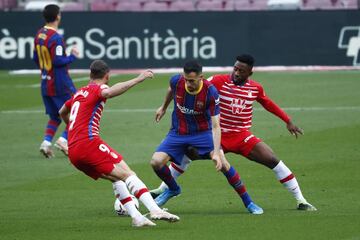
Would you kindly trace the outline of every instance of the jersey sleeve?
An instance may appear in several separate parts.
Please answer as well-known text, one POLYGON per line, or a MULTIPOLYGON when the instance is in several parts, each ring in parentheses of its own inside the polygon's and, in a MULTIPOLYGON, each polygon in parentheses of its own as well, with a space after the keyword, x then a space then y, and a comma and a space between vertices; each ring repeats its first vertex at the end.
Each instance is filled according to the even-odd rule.
POLYGON ((66 107, 66 108, 71 109, 72 102, 73 98, 71 98, 64 103, 66 107))
POLYGON ((179 74, 177 74, 173 76, 170 78, 170 86, 173 91, 176 87, 177 83, 180 79, 181 75, 179 74))
POLYGON ((220 114, 220 107, 219 105, 220 101, 218 92, 214 85, 210 85, 209 90, 209 102, 210 100, 209 106, 210 114, 211 116, 215 116, 219 114, 220 114))
POLYGON ((272 113, 287 123, 290 121, 290 117, 273 101, 266 95, 264 90, 262 86, 259 83, 258 87, 259 93, 257 100, 266 110, 272 113))
POLYGON ((97 96, 101 99, 106 99, 102 96, 102 92, 104 89, 108 89, 110 87, 108 85, 104 84, 100 85, 97 89, 97 96))
POLYGON ((221 79, 220 75, 212 75, 214 76, 210 76, 207 80, 213 84, 216 89, 219 90, 221 89, 221 87, 223 84, 224 83, 222 77, 221 79))
POLYGON ((73 62, 76 58, 73 54, 71 54, 68 56, 66 55, 65 50, 65 46, 63 40, 63 38, 58 35, 55 35, 54 38, 54 43, 51 50, 53 58, 53 62, 54 66, 64 66, 73 62))
POLYGON ((36 40, 37 36, 36 35, 34 42, 34 43, 33 58, 32 58, 34 62, 35 62, 38 67, 39 67, 39 59, 38 54, 36 50, 36 40))

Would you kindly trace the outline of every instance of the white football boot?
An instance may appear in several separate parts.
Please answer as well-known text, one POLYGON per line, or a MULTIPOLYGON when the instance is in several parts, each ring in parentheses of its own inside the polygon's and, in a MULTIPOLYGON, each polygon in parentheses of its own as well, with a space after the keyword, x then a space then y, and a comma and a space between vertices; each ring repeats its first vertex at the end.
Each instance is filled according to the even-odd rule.
POLYGON ((57 141, 56 141, 54 145, 57 149, 61 151, 67 156, 68 156, 68 142, 65 138, 61 137, 59 137, 57 141))
POLYGON ((40 152, 47 158, 51 158, 55 156, 52 149, 52 145, 51 142, 45 140, 41 143, 40 148, 40 152))
POLYGON ((180 218, 179 217, 164 210, 160 210, 158 211, 154 211, 150 212, 150 218, 153 220, 164 220, 170 222, 176 222, 180 220, 180 218))
POLYGON ((156 224, 149 220, 149 219, 142 215, 139 216, 132 219, 132 226, 135 227, 154 226, 156 226, 156 224))

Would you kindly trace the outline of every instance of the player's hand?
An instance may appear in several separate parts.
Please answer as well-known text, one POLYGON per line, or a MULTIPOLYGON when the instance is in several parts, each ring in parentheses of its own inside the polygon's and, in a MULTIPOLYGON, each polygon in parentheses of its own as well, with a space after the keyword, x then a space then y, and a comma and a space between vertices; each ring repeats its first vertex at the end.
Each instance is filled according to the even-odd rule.
POLYGON ((75 56, 75 57, 79 57, 79 52, 76 46, 74 46, 71 50, 71 54, 75 56))
POLYGON ((222 169, 222 161, 220 157, 220 155, 221 154, 217 153, 214 152, 212 156, 212 160, 214 161, 216 170, 219 171, 222 169))
POLYGON ((289 132, 297 138, 298 138, 299 135, 303 135, 304 133, 304 131, 300 128, 293 124, 291 120, 287 125, 287 128, 289 132))
POLYGON ((149 69, 147 69, 147 70, 139 74, 138 78, 142 81, 144 81, 144 80, 149 78, 153 78, 154 76, 153 72, 149 69))
POLYGON ((160 107, 156 110, 155 119, 156 122, 159 122, 164 115, 165 115, 166 111, 162 106, 160 107))

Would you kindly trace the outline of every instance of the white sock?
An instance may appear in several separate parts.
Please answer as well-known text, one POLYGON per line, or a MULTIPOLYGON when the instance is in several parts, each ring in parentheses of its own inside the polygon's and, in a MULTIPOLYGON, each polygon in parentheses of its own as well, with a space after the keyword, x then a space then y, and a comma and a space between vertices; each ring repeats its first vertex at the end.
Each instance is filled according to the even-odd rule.
POLYGON ((67 139, 65 139, 65 138, 61 136, 57 139, 60 140, 62 142, 67 143, 67 139))
POLYGON ((295 177, 290 170, 283 162, 284 161, 280 161, 277 166, 276 166, 272 169, 275 174, 277 178, 283 185, 294 197, 298 202, 306 202, 305 198, 303 196, 299 185, 295 177))
POLYGON ((53 144, 51 142, 47 140, 43 140, 42 144, 43 144, 47 146, 51 146, 53 144))
MULTIPOLYGON (((191 160, 185 155, 184 154, 181 165, 178 165, 174 163, 171 163, 169 167, 170 171, 172 176, 175 180, 186 171, 191 162, 191 160)), ((160 186, 159 185, 159 189, 164 190, 168 189, 168 186, 165 184, 167 183, 162 182, 160 186)))
POLYGON ((116 196, 125 208, 130 216, 133 218, 136 218, 143 215, 139 212, 131 198, 131 196, 127 188, 126 184, 122 181, 116 181, 118 182, 114 182, 113 185, 114 192, 116 196))
POLYGON ((132 175, 126 179, 125 182, 128 187, 128 188, 132 194, 140 200, 150 212, 157 211, 161 210, 155 202, 144 183, 135 175, 132 175))

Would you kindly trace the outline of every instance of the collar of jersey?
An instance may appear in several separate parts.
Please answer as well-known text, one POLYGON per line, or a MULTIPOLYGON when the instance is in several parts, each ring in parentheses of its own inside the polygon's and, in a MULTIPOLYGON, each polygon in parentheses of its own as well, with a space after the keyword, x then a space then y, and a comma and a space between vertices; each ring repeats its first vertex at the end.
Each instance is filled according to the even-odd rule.
POLYGON ((186 92, 192 95, 196 95, 202 90, 203 86, 203 80, 201 80, 200 86, 198 90, 195 92, 190 92, 187 87, 186 82, 185 84, 185 88, 186 92))
POLYGON ((46 25, 43 27, 49 29, 56 31, 58 31, 54 28, 46 25))

